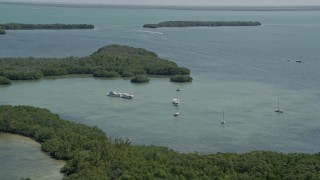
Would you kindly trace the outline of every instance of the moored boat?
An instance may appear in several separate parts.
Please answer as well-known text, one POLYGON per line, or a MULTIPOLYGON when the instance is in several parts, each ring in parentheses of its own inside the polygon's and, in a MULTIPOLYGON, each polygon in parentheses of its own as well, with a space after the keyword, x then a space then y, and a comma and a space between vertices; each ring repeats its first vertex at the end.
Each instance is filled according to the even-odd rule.
POLYGON ((179 103, 179 99, 175 98, 172 100, 173 105, 175 106, 179 106, 180 102, 179 103))
POLYGON ((279 108, 275 109, 275 112, 279 113, 283 113, 283 110, 280 109, 279 100, 279 96, 278 99, 278 107, 279 108))
POLYGON ((120 97, 127 99, 133 99, 134 95, 133 95, 126 93, 119 93, 122 95, 120 97))
POLYGON ((121 94, 114 91, 110 91, 107 95, 109 96, 116 97, 120 97, 121 95, 121 94))

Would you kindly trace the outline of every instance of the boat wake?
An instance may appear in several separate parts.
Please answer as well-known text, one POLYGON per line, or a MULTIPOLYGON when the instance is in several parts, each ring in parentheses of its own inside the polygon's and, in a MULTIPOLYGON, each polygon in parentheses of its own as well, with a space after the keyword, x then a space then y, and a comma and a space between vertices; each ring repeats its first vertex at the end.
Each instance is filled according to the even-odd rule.
POLYGON ((144 33, 154 34, 163 35, 163 33, 161 32, 154 31, 150 31, 138 29, 134 29, 134 31, 144 33))

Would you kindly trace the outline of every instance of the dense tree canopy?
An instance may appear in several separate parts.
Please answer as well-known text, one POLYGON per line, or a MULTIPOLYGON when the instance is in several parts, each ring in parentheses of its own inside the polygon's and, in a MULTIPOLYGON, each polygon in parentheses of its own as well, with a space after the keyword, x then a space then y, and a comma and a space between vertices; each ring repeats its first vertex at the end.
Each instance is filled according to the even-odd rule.
POLYGON ((320 179, 320 153, 313 154, 297 153, 288 153, 290 154, 266 151, 257 151, 240 154, 228 153, 218 153, 203 155, 196 153, 179 153, 165 147, 151 146, 135 146, 131 145, 130 141, 122 139, 109 139, 102 130, 97 127, 91 127, 63 120, 56 114, 44 109, 27 106, 16 106, 2 105, 0 108, 0 132, 5 132, 19 134, 30 137, 41 143, 42 150, 52 156, 53 158, 66 160, 66 165, 62 168, 62 172, 67 176, 63 177, 68 180, 77 179, 160 179, 197 179, 201 180, 222 179, 289 179, 320 179))
POLYGON ((0 76, 0 85, 10 85, 11 83, 10 79, 9 79, 5 77, 0 76))
POLYGON ((260 22, 248 21, 166 21, 155 24, 144 24, 143 27, 147 28, 151 28, 170 27, 185 27, 204 26, 260 26, 261 24, 260 22))
POLYGON ((132 84, 133 83, 142 83, 149 82, 150 81, 148 77, 144 75, 139 75, 134 77, 131 79, 132 84))
POLYGON ((0 35, 3 34, 1 35, 6 34, 5 30, 4 30, 0 28, 0 35))
POLYGON ((180 67, 174 62, 160 58, 153 52, 140 48, 135 48, 127 46, 113 45, 109 45, 101 48, 92 54, 88 56, 80 58, 76 57, 59 58, 36 58, 32 57, 26 58, 0 58, 0 75, 12 80, 17 80, 38 79, 44 76, 54 76, 72 74, 92 74, 97 77, 117 77, 115 76, 131 77, 137 75, 142 75, 146 74, 155 75, 178 75, 176 74, 186 75, 190 74, 190 70, 184 67, 180 67))
POLYGON ((183 83, 186 82, 190 82, 194 79, 193 78, 187 75, 176 75, 172 77, 171 76, 170 81, 175 82, 183 83))

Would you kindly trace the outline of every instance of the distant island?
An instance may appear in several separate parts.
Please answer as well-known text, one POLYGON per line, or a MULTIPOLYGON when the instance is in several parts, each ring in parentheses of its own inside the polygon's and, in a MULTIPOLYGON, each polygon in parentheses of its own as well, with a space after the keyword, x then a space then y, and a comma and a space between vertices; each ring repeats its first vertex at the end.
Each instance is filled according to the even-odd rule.
POLYGON ((221 26, 261 26, 261 24, 260 22, 248 21, 165 21, 155 24, 144 24, 143 27, 146 28, 151 28, 170 27, 188 27, 207 26, 212 26, 216 27, 221 26))
POLYGON ((5 34, 5 30, 62 30, 81 29, 94 29, 94 25, 88 24, 58 24, 60 23, 52 24, 32 24, 14 23, 6 23, 4 24, 0 24, 0 34, 5 34))
POLYGON ((39 79, 45 76, 56 76, 72 74, 91 74, 95 77, 102 77, 106 78, 117 77, 132 77, 139 76, 130 82, 140 83, 147 82, 148 78, 141 78, 140 75, 165 75, 167 76, 184 75, 184 78, 172 79, 170 80, 174 82, 190 82, 191 76, 189 79, 190 71, 188 68, 178 66, 175 62, 160 58, 156 53, 140 48, 136 48, 127 46, 113 45, 108 45, 99 49, 91 55, 79 58, 77 57, 55 58, 37 58, 33 57, 21 58, 0 58, 0 85, 10 84, 9 80, 30 80, 39 79))

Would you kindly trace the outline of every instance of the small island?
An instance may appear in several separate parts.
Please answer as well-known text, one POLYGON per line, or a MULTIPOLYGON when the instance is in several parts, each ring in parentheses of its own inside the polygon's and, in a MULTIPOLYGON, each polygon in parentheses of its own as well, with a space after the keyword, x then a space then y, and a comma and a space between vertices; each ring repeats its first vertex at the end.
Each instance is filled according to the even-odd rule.
POLYGON ((63 30, 82 29, 94 29, 94 25, 88 24, 62 24, 58 23, 52 24, 32 24, 14 23, 6 23, 4 24, 0 24, 0 34, 6 34, 5 30, 63 30))
POLYGON ((165 21, 155 24, 144 24, 143 27, 146 28, 151 28, 170 27, 189 27, 208 26, 212 26, 216 27, 223 26, 261 26, 261 24, 260 22, 248 21, 165 21))
POLYGON ((170 81, 175 82, 181 83, 188 82, 192 82, 193 78, 187 75, 176 75, 172 77, 171 76, 170 81))
POLYGON ((148 77, 144 75, 140 75, 133 77, 130 81, 133 83, 145 83, 150 81, 148 77))
MULTIPOLYGON (((72 74, 90 74, 96 77, 112 78, 117 77, 132 77, 140 75, 162 75, 169 76, 182 75, 186 76, 190 75, 190 69, 183 67, 179 67, 175 62, 160 58, 156 53, 140 48, 136 48, 127 46, 113 45, 108 45, 99 49, 91 55, 83 57, 49 58, 37 58, 33 57, 23 58, 0 58, 0 76, 5 77, 2 81, 13 80, 32 80, 39 79, 46 76, 58 76, 72 74)), ((131 81, 134 82, 146 82, 147 78, 141 78, 131 81)))

